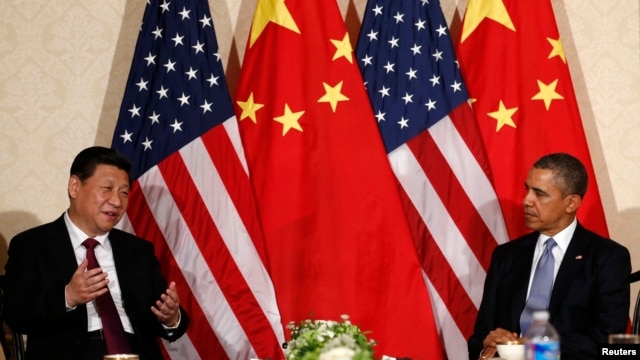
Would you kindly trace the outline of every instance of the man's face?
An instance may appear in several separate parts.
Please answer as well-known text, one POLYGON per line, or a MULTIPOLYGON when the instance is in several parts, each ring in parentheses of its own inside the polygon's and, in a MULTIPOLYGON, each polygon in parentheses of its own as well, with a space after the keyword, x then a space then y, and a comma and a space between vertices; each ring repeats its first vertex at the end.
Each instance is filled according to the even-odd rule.
POLYGON ((77 176, 71 176, 68 186, 69 195, 71 199, 69 214, 72 221, 84 232, 90 236, 102 235, 111 230, 119 221, 126 210, 128 204, 129 180, 126 172, 114 166, 101 164, 97 166, 94 175, 87 179, 83 184, 77 176))
POLYGON ((570 224, 574 220, 574 215, 580 200, 578 195, 571 195, 563 196, 561 189, 554 181, 553 172, 548 169, 540 169, 532 168, 529 173, 525 184, 526 194, 523 201, 525 216, 525 223, 527 227, 532 230, 537 231, 549 236, 553 236, 570 224))

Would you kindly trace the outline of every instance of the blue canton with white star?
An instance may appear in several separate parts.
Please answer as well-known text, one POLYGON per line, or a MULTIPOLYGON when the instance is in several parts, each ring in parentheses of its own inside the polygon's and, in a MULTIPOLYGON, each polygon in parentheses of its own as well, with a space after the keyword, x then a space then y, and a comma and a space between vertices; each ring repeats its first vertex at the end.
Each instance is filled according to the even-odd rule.
POLYGON ((150 0, 146 7, 140 32, 111 147, 129 156, 133 163, 132 180, 136 179, 149 169, 208 130, 230 118, 234 114, 218 51, 218 46, 208 5, 198 8, 193 0, 178 1, 150 0))
POLYGON ((455 108, 469 98, 461 76, 447 25, 438 0, 369 0, 366 9, 356 51, 357 58, 381 133, 388 153, 405 143, 443 118, 455 108))

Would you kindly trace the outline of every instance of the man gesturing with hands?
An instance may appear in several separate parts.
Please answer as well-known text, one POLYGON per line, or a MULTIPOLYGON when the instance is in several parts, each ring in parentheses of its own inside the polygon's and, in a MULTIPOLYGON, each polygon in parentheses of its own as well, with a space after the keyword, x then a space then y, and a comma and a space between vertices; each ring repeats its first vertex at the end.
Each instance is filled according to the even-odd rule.
POLYGON ((141 359, 163 359, 157 338, 174 341, 185 333, 189 322, 188 314, 181 308, 175 282, 168 284, 160 272, 160 268, 152 243, 114 228, 126 211, 128 203, 130 161, 123 155, 111 149, 97 146, 82 150, 72 163, 67 189, 70 202, 68 210, 55 221, 28 230, 15 236, 10 243, 8 261, 6 267, 4 317, 14 331, 27 335, 26 359, 89 359, 102 360, 104 355, 117 351, 138 354, 141 359))

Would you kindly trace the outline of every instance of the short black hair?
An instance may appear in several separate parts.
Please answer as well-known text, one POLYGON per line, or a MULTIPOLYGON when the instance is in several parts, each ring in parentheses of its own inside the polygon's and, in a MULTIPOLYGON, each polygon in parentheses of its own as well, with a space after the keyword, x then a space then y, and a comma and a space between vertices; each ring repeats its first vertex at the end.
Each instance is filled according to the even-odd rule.
POLYGON ((123 154, 113 149, 99 146, 94 146, 85 149, 78 153, 73 162, 70 169, 70 176, 77 176, 82 182, 94 175, 97 165, 102 164, 115 166, 119 169, 124 170, 127 174, 129 176, 132 166, 131 161, 123 154))
POLYGON ((553 153, 542 157, 534 163, 533 167, 537 169, 548 169, 552 171, 554 175, 554 179, 556 183, 561 189, 564 195, 578 194, 582 199, 586 193, 588 182, 588 175, 586 169, 583 164, 578 158, 566 153, 553 153))

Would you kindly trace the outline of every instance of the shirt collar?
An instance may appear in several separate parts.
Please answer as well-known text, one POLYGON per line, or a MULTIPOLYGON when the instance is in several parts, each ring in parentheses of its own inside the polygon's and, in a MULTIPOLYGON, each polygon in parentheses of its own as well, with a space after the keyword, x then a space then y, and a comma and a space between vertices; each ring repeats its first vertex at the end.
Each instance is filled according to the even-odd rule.
MULTIPOLYGON (((84 241, 91 236, 86 234, 75 225, 70 218, 66 210, 64 214, 64 219, 71 241, 72 245, 74 249, 81 246, 84 241)), ((99 242, 99 244, 104 246, 105 242, 108 237, 108 233, 93 237, 95 239, 99 242)))
MULTIPOLYGON (((577 220, 575 217, 572 222, 565 228, 555 235, 554 234, 553 238, 557 245, 562 251, 564 253, 568 247, 577 226, 577 220)), ((543 234, 539 234, 538 240, 537 247, 544 249, 544 243, 551 237, 543 234)))

